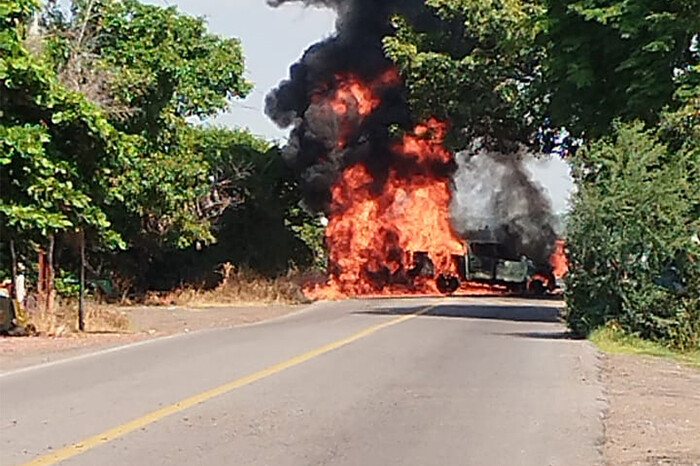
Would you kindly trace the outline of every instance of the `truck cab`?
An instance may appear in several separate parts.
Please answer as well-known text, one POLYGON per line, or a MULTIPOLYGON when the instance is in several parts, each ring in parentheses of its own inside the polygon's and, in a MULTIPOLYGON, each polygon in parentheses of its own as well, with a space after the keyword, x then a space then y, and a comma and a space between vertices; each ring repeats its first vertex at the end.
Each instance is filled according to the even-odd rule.
POLYGON ((554 277, 550 270, 539 270, 531 259, 524 256, 516 257, 502 244, 498 242, 488 230, 483 230, 470 235, 467 241, 467 254, 452 256, 457 276, 441 274, 436 277, 437 288, 443 293, 450 294, 456 291, 459 287, 461 282, 468 282, 502 286, 511 291, 519 293, 527 292, 531 294, 540 295, 553 290, 556 285, 554 277))

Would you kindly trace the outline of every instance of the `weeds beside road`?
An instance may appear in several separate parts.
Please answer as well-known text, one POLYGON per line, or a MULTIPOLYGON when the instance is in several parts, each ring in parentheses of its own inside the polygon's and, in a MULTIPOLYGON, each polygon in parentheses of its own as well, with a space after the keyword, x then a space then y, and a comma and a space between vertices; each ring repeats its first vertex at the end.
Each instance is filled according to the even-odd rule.
POLYGON ((222 269, 222 280, 215 288, 209 289, 191 286, 187 286, 161 293, 150 292, 145 296, 144 304, 151 305, 165 305, 194 306, 198 307, 209 306, 272 303, 283 304, 298 304, 310 301, 302 293, 302 285, 310 278, 304 273, 291 272, 286 275, 274 278, 268 278, 244 269, 237 269, 226 263, 222 269))
POLYGON ((700 350, 680 352, 658 343, 628 335, 613 326, 609 325, 594 331, 589 338, 603 351, 608 353, 645 355, 670 358, 700 368, 700 350))
MULTIPOLYGON (((89 296, 86 300, 86 330, 90 333, 100 332, 121 333, 134 331, 127 312, 128 308, 174 306, 190 308, 221 307, 258 307, 264 305, 288 305, 307 304, 311 301, 304 296, 302 289, 304 283, 319 279, 314 272, 293 272, 274 278, 265 277, 245 269, 237 269, 227 263, 222 268, 222 280, 216 287, 210 288, 190 285, 163 292, 152 291, 129 297, 124 296, 120 299, 112 297, 109 304, 103 304, 105 298, 89 296)), ((76 295, 58 296, 48 313, 36 299, 32 299, 27 311, 28 323, 32 325, 37 334, 50 337, 61 336, 77 332, 78 324, 78 300, 76 295)))

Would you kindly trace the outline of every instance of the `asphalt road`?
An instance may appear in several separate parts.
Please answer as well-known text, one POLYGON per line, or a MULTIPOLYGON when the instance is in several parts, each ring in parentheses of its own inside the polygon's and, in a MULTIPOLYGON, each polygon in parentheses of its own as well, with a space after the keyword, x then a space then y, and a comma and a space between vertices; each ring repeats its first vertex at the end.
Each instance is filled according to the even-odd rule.
POLYGON ((484 298, 427 298, 423 299, 367 300, 317 304, 302 313, 252 326, 202 331, 153 341, 0 375, 0 464, 135 465, 441 465, 592 465, 602 463, 598 447, 602 437, 603 394, 598 381, 597 354, 589 343, 566 339, 557 317, 558 309, 548 302, 484 298))

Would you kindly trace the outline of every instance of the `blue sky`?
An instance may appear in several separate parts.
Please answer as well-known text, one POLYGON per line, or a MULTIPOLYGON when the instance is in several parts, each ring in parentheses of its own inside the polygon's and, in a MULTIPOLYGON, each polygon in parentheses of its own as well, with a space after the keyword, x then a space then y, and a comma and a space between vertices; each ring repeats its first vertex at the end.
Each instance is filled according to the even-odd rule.
MULTIPOLYGON (((211 32, 241 39, 245 51, 247 75, 255 84, 255 90, 244 100, 234 102, 229 112, 217 118, 216 122, 221 125, 247 127, 256 134, 283 141, 288 130, 280 130, 263 113, 263 103, 266 93, 287 76, 289 66, 297 60, 308 46, 333 32, 335 16, 332 11, 293 4, 287 4, 278 8, 270 8, 264 0, 151 0, 148 2, 165 6, 174 5, 187 14, 205 17, 211 32)), ((566 164, 557 158, 528 163, 528 167, 537 181, 549 192, 555 212, 565 211, 572 184, 566 164)))

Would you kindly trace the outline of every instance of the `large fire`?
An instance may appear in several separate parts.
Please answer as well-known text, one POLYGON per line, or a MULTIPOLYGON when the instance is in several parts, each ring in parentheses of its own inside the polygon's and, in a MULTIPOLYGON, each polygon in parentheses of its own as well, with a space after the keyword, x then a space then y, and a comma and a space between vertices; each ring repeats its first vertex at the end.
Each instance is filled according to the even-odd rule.
MULTIPOLYGON (((439 294, 435 276, 455 276, 457 271, 453 256, 466 254, 464 241, 452 230, 449 212, 451 196, 448 174, 454 155, 442 145, 447 132, 447 124, 435 118, 429 118, 406 133, 387 150, 388 167, 383 170, 370 170, 362 161, 347 165, 332 188, 329 219, 325 234, 328 257, 329 279, 325 284, 307 287, 306 293, 315 298, 334 298, 362 295, 439 294)), ((337 123, 337 138, 332 143, 339 152, 349 147, 348 142, 359 125, 380 106, 381 90, 398 85, 400 79, 395 69, 391 68, 373 80, 365 83, 355 74, 336 75, 334 82, 316 92, 311 101, 323 112, 329 112, 337 123)), ((550 261, 553 276, 560 277, 566 273, 567 266, 563 240, 559 240, 550 261)), ((462 283, 459 291, 473 293, 501 293, 508 290, 504 286, 462 283)), ((551 289, 554 285, 552 275, 541 273, 534 275, 551 289)))
MULTIPOLYGON (((435 282, 410 274, 414 259, 413 254, 420 251, 429 255, 434 267, 434 273, 454 273, 451 254, 465 254, 464 242, 453 232, 449 219, 450 188, 446 177, 435 173, 432 167, 451 162, 453 155, 442 144, 446 131, 446 124, 436 119, 432 118, 416 127, 391 148, 397 159, 382 179, 375 179, 365 165, 358 163, 345 168, 340 178, 333 187, 329 222, 326 229, 326 244, 328 249, 330 279, 326 284, 308 291, 315 297, 333 297, 374 294, 438 293, 435 282)), ((320 92, 314 99, 327 99, 326 104, 340 117, 350 113, 363 117, 369 114, 380 102, 375 90, 398 79, 395 70, 390 70, 371 83, 363 83, 354 75, 337 76, 338 83, 334 92, 325 98, 320 92)), ((342 149, 350 129, 343 127, 341 122, 341 136, 337 143, 342 149)))

